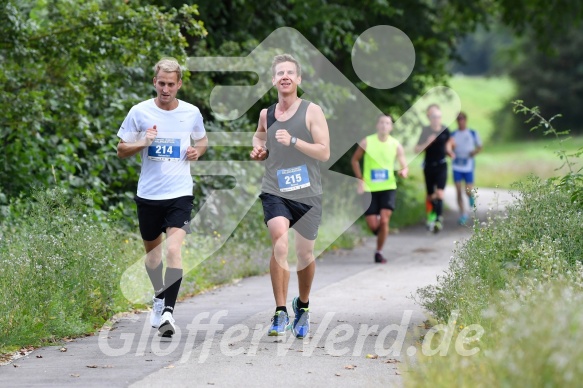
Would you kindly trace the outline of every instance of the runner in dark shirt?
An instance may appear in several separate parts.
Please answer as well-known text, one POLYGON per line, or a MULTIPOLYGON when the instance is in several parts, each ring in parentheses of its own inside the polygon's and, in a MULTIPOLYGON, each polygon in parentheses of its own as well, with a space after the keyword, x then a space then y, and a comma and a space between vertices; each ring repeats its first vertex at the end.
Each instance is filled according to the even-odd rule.
POLYGON ((444 190, 447 178, 447 156, 453 157, 452 142, 450 131, 441 122, 441 110, 437 104, 431 104, 426 111, 431 124, 423 129, 415 149, 415 153, 425 151, 425 158, 423 164, 427 195, 426 201, 427 217, 427 227, 432 232, 439 232, 443 226, 443 217, 442 215, 444 190))

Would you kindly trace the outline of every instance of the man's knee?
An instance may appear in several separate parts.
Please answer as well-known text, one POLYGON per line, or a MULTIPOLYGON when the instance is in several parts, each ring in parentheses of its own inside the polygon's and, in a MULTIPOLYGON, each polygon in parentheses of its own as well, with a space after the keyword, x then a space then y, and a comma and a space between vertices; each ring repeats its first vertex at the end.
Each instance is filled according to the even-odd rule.
POLYGON ((296 254, 298 261, 298 268, 304 268, 312 262, 314 261, 314 256, 313 251, 308 249, 302 250, 303 249, 298 249, 296 253, 296 254))
POLYGON ((277 258, 281 258, 283 257, 287 258, 288 250, 288 241, 287 236, 288 235, 284 234, 282 235, 274 238, 273 247, 274 253, 277 258))

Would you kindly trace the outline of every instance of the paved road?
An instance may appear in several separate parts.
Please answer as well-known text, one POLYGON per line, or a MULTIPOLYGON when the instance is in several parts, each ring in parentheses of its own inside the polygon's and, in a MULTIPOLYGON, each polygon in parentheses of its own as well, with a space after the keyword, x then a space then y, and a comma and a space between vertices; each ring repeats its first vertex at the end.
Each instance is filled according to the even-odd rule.
MULTIPOLYGON (((456 241, 470 237, 470 228, 455 226, 455 214, 449 212, 444 232, 436 235, 428 234, 422 226, 409 228, 389 236, 386 247, 389 264, 379 265, 372 262, 374 239, 369 239, 355 250, 330 253, 318 261, 316 278, 311 299, 311 337, 300 341, 289 335, 282 337, 269 337, 265 335, 273 309, 269 276, 252 277, 195 297, 179 304, 175 315, 180 332, 171 339, 160 339, 148 325, 148 313, 125 315, 109 330, 105 329, 96 335, 72 341, 59 346, 43 348, 0 368, 0 385, 8 387, 35 386, 95 386, 120 387, 199 386, 247 386, 270 387, 274 385, 345 386, 400 386, 407 371, 405 359, 413 354, 417 331, 425 318, 424 311, 410 298, 415 289, 435 282, 436 276, 446 268, 456 241)), ((507 193, 494 194, 492 190, 481 190, 478 202, 480 219, 488 208, 501 210, 511 199, 507 193)), ((451 208, 455 208, 452 191, 448 189, 446 201, 451 208)), ((297 284, 293 275, 290 284, 290 298, 294 297, 297 284)))

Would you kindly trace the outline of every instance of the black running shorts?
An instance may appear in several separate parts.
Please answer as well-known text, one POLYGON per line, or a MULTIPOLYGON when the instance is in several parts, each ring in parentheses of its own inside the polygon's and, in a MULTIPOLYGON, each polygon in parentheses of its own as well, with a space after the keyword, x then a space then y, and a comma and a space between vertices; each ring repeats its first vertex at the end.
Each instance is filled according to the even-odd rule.
POLYGON ((264 222, 267 223, 271 219, 280 216, 287 218, 290 222, 290 227, 294 228, 300 235, 309 240, 316 240, 321 221, 322 213, 321 196, 301 198, 301 202, 284 198, 268 193, 262 192, 259 197, 262 201, 264 216, 264 222))
POLYGON ((427 194, 431 195, 438 189, 444 190, 446 184, 448 172, 448 167, 447 163, 442 163, 436 166, 427 166, 424 168, 424 172, 427 194))
MULTIPOLYGON (((371 200, 370 204, 367 208, 365 203, 365 215, 379 215, 382 209, 386 209, 394 211, 395 207, 396 199, 396 190, 383 190, 385 191, 371 192, 371 200)), ((368 199, 368 196, 363 197, 368 199)), ((365 200, 364 202, 369 202, 365 200)))
POLYGON ((193 196, 185 196, 172 199, 160 200, 154 200, 144 199, 136 196, 134 199, 137 205, 137 210, 140 232, 143 240, 148 241, 153 241, 170 227, 175 227, 184 229, 187 233, 191 233, 190 226, 191 214, 193 207, 193 196))

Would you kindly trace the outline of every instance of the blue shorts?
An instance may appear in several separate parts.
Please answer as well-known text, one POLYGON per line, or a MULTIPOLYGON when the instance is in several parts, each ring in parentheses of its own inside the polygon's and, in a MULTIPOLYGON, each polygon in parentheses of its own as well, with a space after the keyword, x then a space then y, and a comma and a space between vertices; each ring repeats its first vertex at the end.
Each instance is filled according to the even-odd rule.
POLYGON ((474 182, 474 173, 473 171, 469 172, 461 172, 453 170, 453 178, 455 183, 459 183, 463 180, 467 184, 473 184, 474 182))

